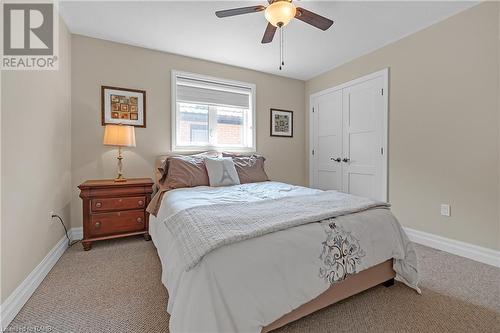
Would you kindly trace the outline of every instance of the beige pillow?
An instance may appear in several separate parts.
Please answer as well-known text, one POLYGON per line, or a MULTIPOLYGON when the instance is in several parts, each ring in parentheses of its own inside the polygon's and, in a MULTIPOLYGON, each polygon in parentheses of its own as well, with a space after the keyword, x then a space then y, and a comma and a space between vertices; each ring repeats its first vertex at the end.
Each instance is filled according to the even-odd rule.
MULTIPOLYGON (((201 153, 190 155, 185 155, 173 154, 165 156, 160 157, 157 162, 156 170, 155 174, 159 185, 164 185, 168 175, 169 170, 170 162, 172 158, 180 158, 190 162, 199 164, 198 160, 193 160, 192 158, 196 159, 197 158, 202 161, 206 157, 218 157, 219 153, 215 151, 209 151, 201 153)), ((181 170, 176 169, 172 176, 172 177, 181 176, 181 178, 187 177, 190 175, 183 175, 181 170)), ((177 180, 175 178, 170 180, 170 184, 171 182, 177 183, 177 180)), ((182 178, 180 183, 186 183, 182 178)), ((185 167, 184 169, 189 169, 191 167, 185 167)), ((180 163, 176 163, 177 166, 180 163)), ((198 175, 195 173, 196 177, 198 175)))
POLYGON ((155 162, 154 173, 155 179, 155 183, 157 186, 158 188, 160 185, 160 180, 163 178, 164 174, 164 165, 166 160, 168 156, 164 155, 157 157, 157 158, 155 162))
POLYGON ((209 186, 209 181, 207 172, 204 163, 204 157, 186 156, 173 156, 169 158, 168 171, 167 175, 163 181, 163 185, 170 189, 199 186, 209 186))
POLYGON ((241 184, 269 181, 269 178, 266 173, 264 167, 265 158, 263 156, 254 154, 246 156, 228 153, 221 154, 225 157, 232 157, 241 184))

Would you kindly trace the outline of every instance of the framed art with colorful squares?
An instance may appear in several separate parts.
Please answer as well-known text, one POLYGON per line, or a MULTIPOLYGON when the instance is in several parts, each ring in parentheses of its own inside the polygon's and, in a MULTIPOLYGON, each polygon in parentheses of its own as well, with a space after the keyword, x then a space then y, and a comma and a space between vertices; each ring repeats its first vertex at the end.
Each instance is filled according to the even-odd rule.
POLYGON ((293 137, 293 111, 284 110, 276 109, 271 108, 270 131, 270 135, 274 137, 293 137))
POLYGON ((143 90, 131 89, 107 86, 101 86, 101 99, 102 125, 111 124, 119 124, 130 125, 138 127, 146 127, 146 92, 143 90))

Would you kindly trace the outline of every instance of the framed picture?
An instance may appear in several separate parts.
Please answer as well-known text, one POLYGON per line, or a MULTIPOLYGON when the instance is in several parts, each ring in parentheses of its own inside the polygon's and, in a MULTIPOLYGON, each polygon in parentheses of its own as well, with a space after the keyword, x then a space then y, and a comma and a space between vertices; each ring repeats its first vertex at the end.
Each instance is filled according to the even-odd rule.
POLYGON ((278 109, 271 109, 270 134, 271 136, 282 137, 293 137, 293 111, 282 110, 278 109))
POLYGON ((107 124, 119 124, 130 125, 138 127, 146 127, 146 92, 142 90, 129 89, 109 86, 101 86, 101 101, 102 123, 103 126, 107 124))

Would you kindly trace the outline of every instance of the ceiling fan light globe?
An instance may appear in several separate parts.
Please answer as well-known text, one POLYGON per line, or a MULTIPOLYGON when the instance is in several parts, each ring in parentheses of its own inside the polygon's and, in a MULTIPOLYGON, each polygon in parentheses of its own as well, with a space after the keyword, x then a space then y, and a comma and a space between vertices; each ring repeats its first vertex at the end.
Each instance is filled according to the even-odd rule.
POLYGON ((269 23, 276 27, 281 27, 287 25, 291 19, 295 17, 296 11, 296 7, 291 2, 284 0, 286 1, 278 1, 274 2, 267 7, 265 11, 265 17, 269 23))

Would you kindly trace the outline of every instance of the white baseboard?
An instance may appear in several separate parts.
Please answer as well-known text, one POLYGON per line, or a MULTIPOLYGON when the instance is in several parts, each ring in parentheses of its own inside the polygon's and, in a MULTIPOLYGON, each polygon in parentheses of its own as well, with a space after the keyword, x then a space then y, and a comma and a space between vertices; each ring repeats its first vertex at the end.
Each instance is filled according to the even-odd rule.
MULTIPOLYGON (((67 248, 67 240, 65 236, 58 241, 58 242, 50 251, 46 256, 24 280, 0 306, 0 331, 4 331, 10 323, 15 317, 37 288, 59 259, 67 248)), ((69 230, 69 235, 72 240, 82 238, 82 227, 78 228, 73 228, 69 230)))
POLYGON ((70 231, 70 236, 71 240, 79 240, 83 238, 83 228, 81 227, 77 227, 79 228, 71 228, 70 231))
POLYGON ((467 243, 420 231, 404 227, 404 229, 410 240, 416 243, 454 254, 460 256, 497 267, 500 267, 500 251, 495 250, 467 243))

